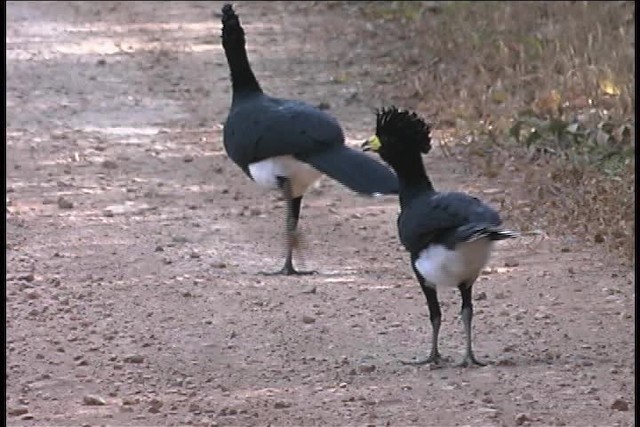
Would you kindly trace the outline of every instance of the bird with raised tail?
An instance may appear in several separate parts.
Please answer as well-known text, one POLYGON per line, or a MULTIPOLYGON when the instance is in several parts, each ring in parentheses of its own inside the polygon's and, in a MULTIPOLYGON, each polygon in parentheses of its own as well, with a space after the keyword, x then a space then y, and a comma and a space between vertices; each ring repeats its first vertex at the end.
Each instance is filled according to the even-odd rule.
POLYGON ((244 172, 251 179, 261 186, 281 191, 287 203, 286 234, 286 244, 287 252, 284 265, 277 273, 289 275, 309 273, 296 270, 293 265, 292 254, 297 241, 297 226, 300 216, 302 198, 308 188, 324 174, 329 176, 354 191, 363 195, 398 194, 398 181, 393 171, 384 164, 358 150, 346 146, 343 131, 337 120, 326 112, 304 102, 273 97, 264 93, 253 72, 247 56, 245 34, 238 17, 230 3, 222 7, 222 43, 231 74, 232 98, 230 110, 224 126, 223 143, 227 154, 244 172))

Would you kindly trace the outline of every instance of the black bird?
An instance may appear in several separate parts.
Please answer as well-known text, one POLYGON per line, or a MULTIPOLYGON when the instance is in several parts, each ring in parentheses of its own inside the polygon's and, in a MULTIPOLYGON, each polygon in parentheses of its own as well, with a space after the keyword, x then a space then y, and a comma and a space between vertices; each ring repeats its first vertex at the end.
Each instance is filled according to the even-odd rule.
POLYGON ((222 7, 222 43, 231 73, 232 91, 232 103, 224 128, 224 146, 228 155, 249 177, 260 185, 282 191, 288 205, 286 222, 287 252, 284 266, 277 274, 304 274, 293 269, 292 254, 296 241, 296 228, 299 219, 302 197, 306 190, 325 173, 354 191, 365 195, 386 194, 398 194, 398 181, 392 170, 380 162, 356 149, 346 147, 342 128, 336 119, 324 111, 300 101, 277 98, 264 94, 251 68, 245 46, 245 35, 238 16, 229 3, 222 7))
POLYGON ((476 198, 460 192, 437 192, 425 171, 420 153, 427 154, 431 149, 430 126, 414 113, 391 107, 377 112, 376 135, 364 142, 363 149, 377 152, 383 160, 395 170, 399 181, 400 212, 397 223, 401 243, 410 254, 412 268, 426 297, 432 328, 432 345, 429 357, 406 362, 412 364, 439 363, 441 358, 438 348, 438 337, 441 321, 441 311, 437 294, 438 289, 458 287, 462 298, 462 309, 461 313, 466 339, 466 353, 461 366, 482 365, 475 357, 472 349, 471 328, 473 314, 472 299, 472 286, 488 260, 494 241, 519 236, 516 232, 502 229, 499 214, 493 209, 476 198))

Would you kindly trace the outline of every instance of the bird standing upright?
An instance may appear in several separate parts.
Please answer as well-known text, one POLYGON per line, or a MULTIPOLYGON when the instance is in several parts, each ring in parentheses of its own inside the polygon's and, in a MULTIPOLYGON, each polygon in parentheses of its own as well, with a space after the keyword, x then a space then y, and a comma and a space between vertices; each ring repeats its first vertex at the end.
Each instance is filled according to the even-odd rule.
POLYGON ((343 130, 337 120, 325 112, 304 102, 277 98, 266 95, 261 88, 251 68, 246 51, 245 35, 238 16, 229 3, 222 7, 222 43, 230 70, 232 86, 232 103, 224 128, 223 143, 228 156, 255 182, 265 187, 280 190, 287 202, 286 238, 287 253, 284 266, 278 273, 288 275, 305 273, 295 270, 292 260, 293 249, 297 240, 296 231, 300 213, 302 197, 307 189, 324 174, 328 175, 354 191, 366 195, 398 193, 398 181, 392 170, 376 160, 359 151, 345 146, 343 130))
POLYGON ((461 315, 465 331, 466 351, 462 365, 484 365, 476 359, 472 349, 471 328, 473 313, 471 293, 473 285, 489 258, 494 241, 516 237, 518 233, 502 229, 498 213, 475 197, 460 192, 440 192, 436 191, 424 168, 421 153, 427 154, 431 149, 430 126, 415 114, 391 107, 377 112, 376 135, 368 139, 363 145, 364 151, 374 151, 395 170, 399 180, 400 213, 397 220, 400 241, 410 254, 412 268, 427 300, 432 328, 432 344, 429 357, 404 363, 416 364, 439 363, 441 358, 438 348, 438 338, 441 321, 441 311, 437 293, 438 289, 458 287, 463 301, 461 315))

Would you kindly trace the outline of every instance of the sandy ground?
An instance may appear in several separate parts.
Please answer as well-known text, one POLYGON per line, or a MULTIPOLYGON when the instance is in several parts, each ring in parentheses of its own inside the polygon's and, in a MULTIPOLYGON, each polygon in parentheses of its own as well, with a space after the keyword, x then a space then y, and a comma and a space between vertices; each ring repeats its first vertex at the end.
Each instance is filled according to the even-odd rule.
MULTIPOLYGON (((307 242, 303 266, 320 272, 310 277, 264 277, 257 272, 281 267, 283 201, 252 184, 224 154, 220 132, 231 100, 228 70, 220 44, 219 2, 11 2, 7 3, 6 256, 6 418, 9 426, 312 425, 509 426, 513 425, 634 426, 634 272, 568 235, 502 243, 475 287, 475 355, 491 364, 482 368, 455 368, 464 351, 458 293, 444 294, 441 351, 450 361, 441 368, 403 366, 398 360, 427 354, 431 333, 425 302, 395 233, 396 198, 362 199, 326 177, 305 198, 301 222, 307 242)), ((360 64, 374 61, 334 35, 348 28, 348 18, 308 3, 242 2, 236 6, 246 28, 253 67, 264 88, 273 94, 327 104, 343 124, 351 143, 372 133, 375 108, 380 106, 372 76, 360 64)), ((496 205, 514 192, 519 178, 488 182, 466 171, 459 162, 435 149, 424 161, 439 188, 469 191, 496 205)))

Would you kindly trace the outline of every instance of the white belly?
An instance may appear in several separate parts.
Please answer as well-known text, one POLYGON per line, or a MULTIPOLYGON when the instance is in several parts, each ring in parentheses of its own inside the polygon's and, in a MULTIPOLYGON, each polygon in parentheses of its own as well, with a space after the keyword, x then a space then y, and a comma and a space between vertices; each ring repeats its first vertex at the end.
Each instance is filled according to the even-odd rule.
POLYGON ((307 189, 311 185, 320 178, 322 174, 313 167, 290 156, 286 155, 269 158, 249 165, 249 171, 255 182, 267 188, 278 189, 278 182, 277 177, 286 177, 290 179, 292 188, 293 198, 302 196, 307 189))
POLYGON ((421 251, 415 262, 415 267, 431 287, 457 287, 462 283, 470 284, 474 282, 482 269, 488 261, 494 243, 485 237, 474 241, 460 244, 452 251, 440 245, 433 245, 421 251))

